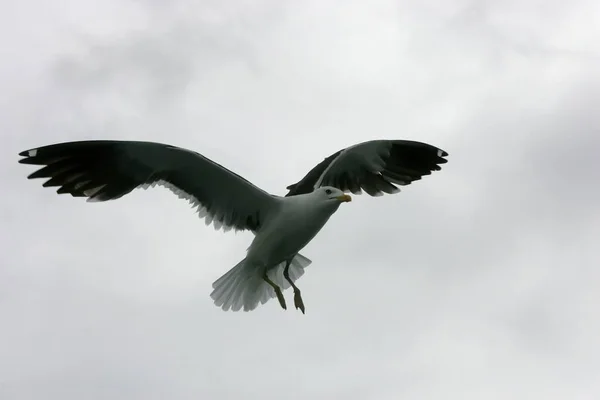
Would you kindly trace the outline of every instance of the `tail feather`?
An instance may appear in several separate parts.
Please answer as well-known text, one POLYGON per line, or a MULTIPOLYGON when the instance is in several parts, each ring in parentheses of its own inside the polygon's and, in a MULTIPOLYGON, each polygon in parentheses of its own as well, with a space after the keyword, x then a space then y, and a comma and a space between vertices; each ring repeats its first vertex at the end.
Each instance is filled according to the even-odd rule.
MULTIPOLYGON (((259 304, 263 304, 272 298, 276 297, 274 289, 266 282, 262 278, 257 268, 251 265, 246 264, 245 258, 214 282, 212 286, 213 290, 211 297, 214 301, 215 305, 225 310, 239 311, 243 308, 244 311, 250 311, 256 308, 259 304)), ((291 262, 289 271, 290 279, 294 282, 304 274, 304 268, 311 264, 311 260, 299 254, 297 254, 291 262)), ((276 267, 271 269, 267 274, 271 280, 284 290, 291 286, 283 276, 285 261, 276 267)))
MULTIPOLYGON (((294 282, 301 277, 304 273, 304 268, 308 266, 312 262, 309 259, 299 254, 293 259, 290 265, 289 271, 290 279, 294 282)), ((284 290, 290 288, 291 286, 288 281, 284 278, 283 273, 285 265, 285 262, 280 264, 275 268, 271 269, 267 274, 270 279, 280 287, 284 290)), ((274 298, 276 296, 273 289, 272 293, 274 298)))

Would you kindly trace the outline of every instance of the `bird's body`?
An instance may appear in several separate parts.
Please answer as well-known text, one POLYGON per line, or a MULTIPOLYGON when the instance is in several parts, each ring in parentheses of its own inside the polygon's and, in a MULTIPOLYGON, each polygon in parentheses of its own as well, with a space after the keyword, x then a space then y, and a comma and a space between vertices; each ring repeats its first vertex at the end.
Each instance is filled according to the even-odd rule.
POLYGON ((164 186, 196 206, 199 215, 218 229, 250 230, 255 236, 247 250, 246 257, 213 283, 212 297, 216 305, 226 310, 250 310, 276 296, 282 307, 286 306, 281 290, 293 286, 295 307, 305 311, 299 288, 294 283, 302 274, 311 261, 299 253, 318 233, 343 202, 351 201, 345 191, 360 193, 362 189, 372 196, 399 192, 395 184, 406 185, 440 168, 438 164, 446 162, 447 153, 433 146, 419 142, 378 140, 366 142, 338 151, 316 166, 298 183, 288 186, 289 192, 283 197, 267 193, 241 177, 200 154, 173 146, 149 142, 115 141, 88 141, 61 143, 24 151, 20 163, 45 166, 29 176, 29 178, 50 178, 43 186, 59 186, 58 193, 69 193, 75 197, 85 197, 90 201, 104 201, 117 199, 138 187, 164 186))
POLYGON ((216 282, 213 286, 214 290, 211 295, 217 303, 225 308, 240 309, 243 304, 245 308, 254 308, 262 298, 268 301, 271 285, 261 277, 266 276, 278 286, 287 288, 284 272, 286 262, 295 263, 291 266, 295 272, 290 278, 293 283, 302 274, 304 269, 311 261, 302 256, 295 258, 299 252, 313 239, 339 207, 342 201, 349 201, 350 197, 335 188, 324 187, 314 192, 286 198, 277 197, 276 205, 265 219, 248 248, 246 258, 232 269, 233 275, 224 274, 229 278, 220 285, 216 282), (223 297, 223 305, 218 301, 223 297), (230 291, 223 291, 224 286, 230 291), (228 298, 232 304, 227 303, 228 298))
MULTIPOLYGON (((291 258, 310 242, 322 228, 333 214, 339 207, 341 203, 334 196, 331 202, 318 200, 326 199, 324 190, 335 190, 333 188, 327 188, 323 190, 288 198, 278 198, 278 206, 275 208, 273 218, 267 218, 251 243, 247 255, 247 259, 254 264, 272 266, 291 258)), ((336 195, 341 196, 340 190, 336 190, 336 195)))

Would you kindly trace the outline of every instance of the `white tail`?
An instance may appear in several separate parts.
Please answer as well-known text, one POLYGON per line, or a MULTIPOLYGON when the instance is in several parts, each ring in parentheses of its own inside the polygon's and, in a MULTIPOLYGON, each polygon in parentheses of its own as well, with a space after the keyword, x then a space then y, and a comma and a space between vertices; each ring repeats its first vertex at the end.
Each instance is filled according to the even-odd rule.
MULTIPOLYGON (((256 267, 245 263, 245 258, 214 282, 212 286, 214 290, 211 294, 211 297, 214 301, 215 305, 226 311, 230 309, 233 311, 238 311, 243 308, 244 311, 250 311, 256 308, 259 304, 264 304, 270 299, 276 297, 275 291, 268 283, 263 280, 256 267)), ((297 253, 290 265, 289 271, 290 279, 294 282, 304 274, 304 268, 311 264, 311 260, 297 253)), ((283 290, 287 289, 291 286, 283 276, 283 271, 285 266, 285 262, 281 262, 277 267, 271 269, 268 273, 268 277, 283 290)))

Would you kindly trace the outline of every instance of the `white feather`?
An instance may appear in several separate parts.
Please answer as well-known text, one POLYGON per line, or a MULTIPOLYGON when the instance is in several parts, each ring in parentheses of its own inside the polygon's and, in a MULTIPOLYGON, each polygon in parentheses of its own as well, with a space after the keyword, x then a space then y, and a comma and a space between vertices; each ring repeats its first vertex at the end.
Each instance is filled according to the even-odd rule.
MULTIPOLYGON (((254 310, 259 304, 263 304, 272 298, 276 297, 274 289, 257 273, 257 267, 249 263, 244 259, 214 282, 211 297, 216 305, 226 311, 230 310, 235 311, 243 310, 248 311, 254 310)), ((294 282, 304 274, 304 269, 313 261, 297 253, 289 267, 290 279, 294 282)), ((285 261, 273 268, 266 273, 271 280, 284 290, 291 286, 283 276, 285 261)))

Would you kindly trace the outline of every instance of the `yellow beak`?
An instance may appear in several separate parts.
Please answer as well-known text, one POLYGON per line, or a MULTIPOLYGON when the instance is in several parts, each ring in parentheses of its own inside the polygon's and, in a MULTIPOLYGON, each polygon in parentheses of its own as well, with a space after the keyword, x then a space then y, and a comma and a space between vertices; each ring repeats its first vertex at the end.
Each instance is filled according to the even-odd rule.
POLYGON ((337 199, 343 202, 348 202, 352 201, 352 199, 350 195, 346 194, 343 195, 339 196, 338 195, 337 199))

